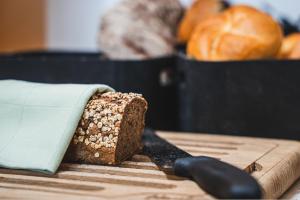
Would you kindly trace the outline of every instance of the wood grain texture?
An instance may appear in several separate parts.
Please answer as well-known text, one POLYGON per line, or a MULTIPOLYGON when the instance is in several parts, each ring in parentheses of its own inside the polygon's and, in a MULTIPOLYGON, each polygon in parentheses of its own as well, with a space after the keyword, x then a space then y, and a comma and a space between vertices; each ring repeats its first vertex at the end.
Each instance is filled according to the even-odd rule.
MULTIPOLYGON (((156 165, 151 162, 149 158, 143 155, 136 155, 129 161, 124 162, 121 166, 115 167, 91 165, 74 164, 66 163, 62 164, 57 174, 53 175, 47 175, 25 171, 16 170, 0 169, 0 199, 73 199, 165 199, 214 199, 209 195, 205 194, 194 182, 159 171, 156 165)), ((204 155, 214 157, 230 163, 250 173, 258 180, 262 187, 266 198, 277 198, 281 196, 300 175, 300 143, 295 141, 250 138, 246 137, 238 137, 215 135, 197 134, 181 134, 162 132, 158 134, 172 143, 194 155, 204 155)))
POLYGON ((283 199, 287 199, 296 200, 300 199, 300 179, 299 179, 284 193, 285 194, 280 197, 283 199))

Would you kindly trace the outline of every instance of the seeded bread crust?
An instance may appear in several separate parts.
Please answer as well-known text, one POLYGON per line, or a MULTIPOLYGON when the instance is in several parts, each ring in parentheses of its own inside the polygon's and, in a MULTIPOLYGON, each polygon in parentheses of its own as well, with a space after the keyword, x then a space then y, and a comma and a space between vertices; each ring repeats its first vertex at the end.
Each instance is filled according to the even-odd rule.
POLYGON ((132 156, 141 146, 141 135, 145 126, 144 121, 147 108, 147 103, 144 98, 140 95, 132 93, 123 93, 109 92, 103 94, 97 93, 90 99, 85 109, 74 136, 65 157, 66 161, 94 164, 116 165, 132 156))

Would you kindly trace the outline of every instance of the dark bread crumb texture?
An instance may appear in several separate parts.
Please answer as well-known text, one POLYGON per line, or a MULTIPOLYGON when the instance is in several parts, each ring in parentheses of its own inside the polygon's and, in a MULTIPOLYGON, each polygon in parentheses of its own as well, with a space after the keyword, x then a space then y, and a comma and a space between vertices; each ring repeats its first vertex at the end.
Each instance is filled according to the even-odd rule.
POLYGON ((141 95, 133 93, 108 92, 103 94, 97 93, 92 96, 85 108, 84 112, 65 157, 66 161, 94 164, 116 165, 129 158, 141 147, 141 137, 145 124, 145 115, 147 108, 147 102, 141 95))

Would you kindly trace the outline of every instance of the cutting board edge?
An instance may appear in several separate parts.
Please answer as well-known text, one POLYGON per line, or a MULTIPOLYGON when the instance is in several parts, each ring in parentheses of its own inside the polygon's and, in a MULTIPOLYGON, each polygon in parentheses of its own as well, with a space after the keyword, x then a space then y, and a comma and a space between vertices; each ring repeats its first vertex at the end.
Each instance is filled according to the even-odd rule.
POLYGON ((281 141, 281 143, 275 148, 271 151, 266 154, 256 161, 256 164, 259 168, 260 166, 265 167, 265 169, 256 171, 252 174, 261 184, 264 191, 264 197, 267 199, 275 199, 281 197, 289 188, 300 176, 300 169, 299 171, 300 163, 300 143, 296 141, 281 141), (274 160, 272 162, 277 164, 269 166, 270 160, 274 160))

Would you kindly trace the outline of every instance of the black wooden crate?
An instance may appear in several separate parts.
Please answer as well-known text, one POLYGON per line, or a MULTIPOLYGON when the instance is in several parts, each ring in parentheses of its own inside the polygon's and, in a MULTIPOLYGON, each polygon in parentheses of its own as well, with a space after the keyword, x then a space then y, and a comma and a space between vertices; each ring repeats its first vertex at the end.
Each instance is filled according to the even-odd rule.
POLYGON ((245 135, 251 136, 300 139, 300 61, 294 60, 284 61, 272 60, 250 61, 220 62, 202 62, 189 59, 182 54, 177 57, 177 66, 179 67, 180 79, 179 87, 180 116, 180 129, 184 131, 203 132, 222 134, 245 135))
POLYGON ((53 83, 102 83, 107 84, 122 92, 135 92, 142 93, 149 102, 149 111, 147 115, 147 126, 157 129, 241 135, 296 139, 300 139, 300 88, 300 61, 280 61, 276 60, 229 62, 201 62, 188 59, 181 53, 177 58, 169 57, 153 59, 142 61, 112 61, 101 57, 100 53, 58 52, 31 52, 0 56, 0 79, 16 79, 40 82, 53 83))
POLYGON ((143 94, 149 103, 149 109, 147 113, 146 120, 147 126, 157 129, 166 130, 178 130, 178 119, 177 115, 178 111, 177 93, 177 89, 175 85, 166 82, 162 83, 160 78, 164 74, 171 75, 175 69, 175 57, 166 57, 141 61, 113 61, 105 59, 98 53, 62 52, 29 52, 27 53, 20 53, 0 56, 0 79, 14 79, 48 83, 83 83, 92 84, 99 83, 109 85, 118 91, 125 92, 135 92, 143 94))

